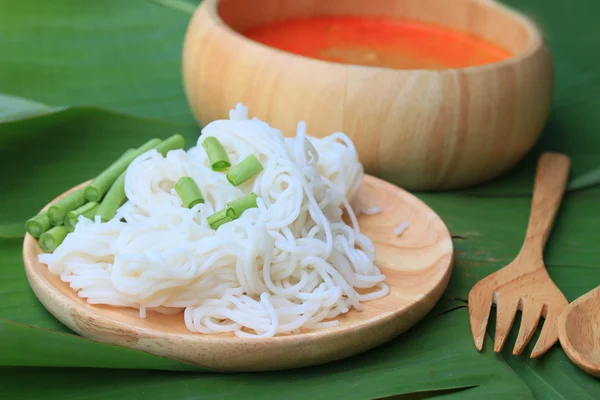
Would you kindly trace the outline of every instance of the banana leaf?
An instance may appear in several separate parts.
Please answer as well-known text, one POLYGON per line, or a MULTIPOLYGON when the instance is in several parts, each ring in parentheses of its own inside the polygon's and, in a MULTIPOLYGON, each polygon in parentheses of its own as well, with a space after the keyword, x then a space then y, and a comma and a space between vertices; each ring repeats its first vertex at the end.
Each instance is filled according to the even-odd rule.
POLYGON ((19 119, 42 114, 53 111, 53 108, 48 105, 17 97, 0 94, 0 122, 4 122, 15 119, 19 119))
POLYGON ((430 397, 440 394, 449 399, 480 399, 485 396, 500 399, 534 399, 525 383, 510 368, 507 364, 490 350, 480 354, 474 349, 470 337, 464 334, 464 322, 467 312, 464 307, 449 313, 432 317, 403 337, 358 357, 317 367, 271 373, 227 374, 203 373, 190 374, 123 372, 92 370, 66 371, 58 373, 46 370, 7 369, 2 373, 7 382, 0 387, 0 398, 25 399, 37 397, 43 387, 45 399, 104 399, 112 398, 169 399, 211 399, 236 398, 301 400, 309 396, 315 400, 337 398, 356 400, 379 398, 400 394, 425 392, 430 397), (44 382, 41 386, 24 384, 32 381, 44 382), (108 388, 100 382, 110 382, 108 388))
POLYGON ((125 149, 151 138, 183 133, 187 148, 195 144, 199 131, 189 112, 181 85, 181 42, 196 1, 172 0, 145 0, 89 2, 58 0, 52 2, 0 0, 0 233, 0 399, 103 399, 107 398, 162 399, 248 398, 265 399, 344 398, 362 400, 395 396, 399 399, 449 398, 454 399, 600 399, 600 382, 579 371, 557 346, 539 360, 527 359, 531 347, 518 357, 510 355, 517 331, 518 319, 501 355, 492 353, 494 320, 490 323, 483 353, 475 351, 470 335, 466 305, 467 293, 475 282, 509 262, 519 250, 527 222, 535 164, 541 151, 558 151, 571 155, 573 166, 572 192, 566 198, 546 250, 549 273, 570 301, 600 284, 598 239, 600 187, 600 140, 595 132, 600 120, 595 111, 600 107, 596 20, 600 7, 594 0, 580 0, 575 4, 557 0, 504 0, 506 4, 526 12, 541 25, 555 58, 556 84, 553 111, 541 140, 527 158, 511 172, 493 182, 460 191, 418 195, 444 219, 452 233, 456 250, 455 269, 447 292, 427 318, 405 334, 387 344, 357 357, 317 367, 271 373, 227 374, 203 371, 184 363, 125 348, 100 344, 75 335, 51 316, 37 300, 26 281, 21 258, 23 222, 56 195, 96 174, 125 149))
POLYGON ((184 97, 180 70, 183 37, 193 7, 181 1, 105 0, 98 2, 67 0, 42 1, 36 0, 0 0, 0 92, 54 106, 75 105, 107 107, 122 112, 183 122, 193 122, 184 97))

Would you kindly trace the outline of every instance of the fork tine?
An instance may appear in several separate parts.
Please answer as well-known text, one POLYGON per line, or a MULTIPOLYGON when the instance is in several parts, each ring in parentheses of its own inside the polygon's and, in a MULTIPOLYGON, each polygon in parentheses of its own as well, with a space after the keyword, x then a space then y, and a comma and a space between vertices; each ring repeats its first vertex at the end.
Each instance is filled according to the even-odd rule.
POLYGON ((531 358, 536 358, 542 355, 550 349, 558 340, 558 329, 557 325, 558 315, 551 311, 547 311, 543 327, 539 338, 531 354, 531 358))
POLYGON ((541 308, 536 304, 524 304, 522 308, 522 315, 521 324, 516 342, 513 351, 513 355, 520 355, 523 350, 529 342, 534 334, 539 322, 541 315, 541 308))
POLYGON ((492 304, 492 294, 487 295, 483 292, 478 291, 476 284, 469 293, 468 300, 469 317, 472 334, 476 347, 480 352, 482 349, 487 325, 492 304))
POLYGON ((499 297, 496 303, 497 312, 496 327, 494 343, 494 351, 497 352, 501 351, 514 321, 519 303, 519 299, 509 295, 504 298, 499 297))

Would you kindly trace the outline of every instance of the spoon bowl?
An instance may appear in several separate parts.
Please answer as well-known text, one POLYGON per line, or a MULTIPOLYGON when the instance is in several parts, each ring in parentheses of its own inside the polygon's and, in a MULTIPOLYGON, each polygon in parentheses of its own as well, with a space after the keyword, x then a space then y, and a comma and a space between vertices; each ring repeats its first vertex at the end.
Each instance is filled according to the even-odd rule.
POLYGON ((561 315, 558 324, 559 337, 561 345, 570 360, 587 373, 593 376, 600 378, 600 286, 595 289, 585 294, 577 299, 568 306, 561 315))

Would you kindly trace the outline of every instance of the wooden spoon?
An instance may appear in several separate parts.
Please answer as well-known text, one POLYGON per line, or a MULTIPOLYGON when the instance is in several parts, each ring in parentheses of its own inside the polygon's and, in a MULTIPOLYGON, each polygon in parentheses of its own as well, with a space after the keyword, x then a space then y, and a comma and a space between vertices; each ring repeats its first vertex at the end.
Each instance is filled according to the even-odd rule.
POLYGON ((587 373, 600 378, 600 286, 595 289, 583 295, 567 306, 561 315, 558 322, 558 327, 560 343, 568 357, 578 366, 587 373))

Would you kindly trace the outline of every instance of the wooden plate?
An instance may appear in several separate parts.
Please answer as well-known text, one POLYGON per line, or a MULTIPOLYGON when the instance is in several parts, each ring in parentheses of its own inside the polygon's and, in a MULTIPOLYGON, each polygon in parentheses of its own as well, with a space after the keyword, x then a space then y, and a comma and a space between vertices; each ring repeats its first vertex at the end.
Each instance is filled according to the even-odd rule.
POLYGON ((262 339, 240 339, 231 334, 209 335, 189 332, 186 328, 181 314, 167 316, 149 312, 146 319, 140 319, 138 310, 89 304, 39 262, 37 256, 42 252, 34 238, 29 235, 25 236, 23 252, 26 272, 31 286, 40 301, 57 319, 74 331, 93 340, 137 349, 158 355, 182 360, 213 369, 227 371, 249 371, 285 369, 319 364, 347 357, 368 350, 402 333, 425 316, 439 299, 447 285, 451 273, 453 249, 450 234, 441 219, 421 201, 404 190, 372 176, 365 176, 358 194, 365 207, 381 206, 385 212, 369 216, 361 215, 359 219, 362 232, 372 239, 376 247, 376 262, 386 276, 391 289, 390 294, 384 298, 364 303, 364 311, 351 311, 339 317, 340 325, 329 329, 306 331, 298 334, 262 339), (397 238, 393 229, 405 221, 409 223, 408 229, 397 238))

